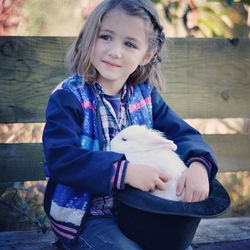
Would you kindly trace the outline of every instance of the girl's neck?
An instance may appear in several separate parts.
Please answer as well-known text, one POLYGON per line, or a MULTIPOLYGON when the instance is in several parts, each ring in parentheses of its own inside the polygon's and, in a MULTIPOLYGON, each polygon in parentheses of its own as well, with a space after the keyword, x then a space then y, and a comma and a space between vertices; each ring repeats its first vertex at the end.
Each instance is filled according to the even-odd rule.
POLYGON ((122 89, 124 84, 118 84, 106 83, 106 84, 102 82, 98 82, 101 86, 104 93, 110 96, 114 96, 119 94, 120 93, 122 89))

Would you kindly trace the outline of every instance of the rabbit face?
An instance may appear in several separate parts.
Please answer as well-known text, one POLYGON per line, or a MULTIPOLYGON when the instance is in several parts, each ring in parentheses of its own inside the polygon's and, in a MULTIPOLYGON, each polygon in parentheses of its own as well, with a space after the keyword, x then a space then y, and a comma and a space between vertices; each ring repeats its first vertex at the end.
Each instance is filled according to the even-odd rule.
POLYGON ((176 196, 176 186, 177 180, 181 174, 186 168, 184 163, 174 151, 178 148, 174 143, 174 142, 163 137, 163 134, 155 130, 149 129, 145 126, 132 125, 126 128, 117 134, 111 141, 111 149, 112 151, 125 154, 127 160, 134 164, 142 164, 146 167, 148 166, 165 171, 169 177, 169 179, 165 185, 165 190, 156 190, 152 192, 152 194, 162 198, 173 200, 182 200, 184 196, 176 196))
POLYGON ((162 148, 169 149, 175 151, 177 148, 173 141, 164 138, 162 133, 158 131, 149 129, 145 126, 133 125, 126 128, 117 134, 111 142, 111 150, 119 153, 136 152, 145 151, 149 151, 158 149, 162 148))

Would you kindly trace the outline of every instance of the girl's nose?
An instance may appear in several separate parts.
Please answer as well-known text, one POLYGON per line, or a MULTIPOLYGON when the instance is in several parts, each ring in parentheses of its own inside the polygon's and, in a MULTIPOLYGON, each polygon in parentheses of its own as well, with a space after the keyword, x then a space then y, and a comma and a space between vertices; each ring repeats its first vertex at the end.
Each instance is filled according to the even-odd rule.
POLYGON ((108 53, 111 58, 120 58, 122 54, 122 46, 118 44, 112 44, 112 46, 110 48, 108 53))

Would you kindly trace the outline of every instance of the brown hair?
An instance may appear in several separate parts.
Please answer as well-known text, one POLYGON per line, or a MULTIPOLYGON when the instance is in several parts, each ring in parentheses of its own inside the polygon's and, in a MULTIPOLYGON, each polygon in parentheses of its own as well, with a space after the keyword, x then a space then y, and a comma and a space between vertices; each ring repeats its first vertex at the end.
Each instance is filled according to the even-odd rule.
POLYGON ((147 64, 143 66, 138 66, 136 70, 128 77, 127 82, 133 85, 147 80, 159 88, 163 88, 163 79, 161 74, 159 62, 161 61, 160 52, 165 41, 165 37, 162 26, 160 24, 158 14, 150 0, 105 0, 99 4, 90 15, 75 41, 74 41, 65 58, 66 65, 71 74, 78 74, 84 76, 85 82, 92 83, 97 80, 98 73, 91 62, 90 57, 93 52, 94 47, 99 31, 103 17, 112 10, 117 9, 124 11, 126 14, 139 17, 145 20, 151 28, 151 31, 149 37, 149 51, 155 50, 156 53, 153 59, 147 64))

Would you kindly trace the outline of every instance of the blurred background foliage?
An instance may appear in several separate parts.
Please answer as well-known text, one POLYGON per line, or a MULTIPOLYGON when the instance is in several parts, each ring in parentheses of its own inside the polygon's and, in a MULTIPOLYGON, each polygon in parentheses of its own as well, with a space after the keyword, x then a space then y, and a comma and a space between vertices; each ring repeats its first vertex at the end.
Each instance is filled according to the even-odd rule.
MULTIPOLYGON (((170 37, 185 37, 189 36, 200 37, 214 37, 218 36, 225 37, 249 37, 250 15, 250 0, 210 0, 206 1, 202 0, 152 0, 159 12, 163 23, 165 27, 166 34, 170 37)), ((0 35, 8 35, 63 36, 76 36, 82 24, 92 10, 102 0, 45 0, 41 1, 37 0, 0 0, 0 35)))
MULTIPOLYGON (((241 38, 250 36, 250 0, 211 0, 207 1, 201 0, 152 0, 159 12, 166 33, 168 37, 224 37, 229 38, 236 37, 241 38)), ((37 0, 0 0, 0 36, 13 35, 38 36, 76 36, 84 22, 93 9, 102 0, 45 0, 41 1, 37 0)), ((0 183, 0 231, 20 230, 34 228, 45 231, 48 227, 45 215, 43 211, 43 197, 45 181, 40 182, 10 183, 0 183)), ((250 216, 250 172, 227 173, 220 173, 217 178, 221 181, 229 192, 232 200, 232 204, 230 210, 223 216, 250 216)), ((27 142, 41 142, 41 136, 44 124, 2 124, 0 127, 0 143, 27 142)), ((249 120, 245 121, 233 121, 229 124, 222 121, 187 121, 202 133, 227 133, 233 127, 233 133, 249 133, 250 129, 249 120)))
POLYGON ((192 36, 197 37, 226 37, 230 38, 235 37, 249 37, 249 7, 250 1, 222 1, 224 0, 219 1, 213 0, 209 1, 199 0, 183 0, 185 1, 177 0, 173 1, 165 0, 153 0, 163 14, 163 22, 170 28, 166 31, 168 34, 168 30, 172 30, 172 35, 179 37, 179 36, 186 37, 192 36))

